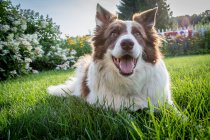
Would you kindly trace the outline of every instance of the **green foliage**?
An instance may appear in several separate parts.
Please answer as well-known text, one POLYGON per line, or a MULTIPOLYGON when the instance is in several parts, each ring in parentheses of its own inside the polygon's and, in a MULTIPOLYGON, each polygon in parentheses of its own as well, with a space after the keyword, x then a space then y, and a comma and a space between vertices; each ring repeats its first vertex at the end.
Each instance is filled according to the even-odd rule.
POLYGON ((210 53, 210 30, 204 33, 204 35, 197 33, 192 37, 187 37, 180 35, 178 35, 174 38, 167 37, 165 41, 163 41, 163 44, 161 48, 162 53, 166 56, 175 56, 184 55, 201 54, 206 54, 210 53))
POLYGON ((91 37, 89 36, 83 36, 79 37, 79 36, 72 38, 74 37, 68 37, 67 35, 67 42, 68 48, 73 49, 77 52, 75 55, 78 59, 80 56, 84 56, 86 54, 90 54, 92 49, 91 46, 90 41, 91 37))
POLYGON ((134 112, 129 112, 125 110, 118 112, 114 112, 110 109, 106 110, 89 105, 82 100, 75 97, 64 98, 60 97, 52 97, 46 93, 46 88, 50 85, 58 84, 64 82, 67 78, 73 74, 72 71, 59 71, 44 72, 37 75, 31 75, 13 80, 8 80, 0 83, 0 139, 210 139, 210 126, 209 121, 210 109, 210 98, 209 94, 210 88, 210 55, 204 55, 202 56, 194 56, 171 58, 165 59, 166 65, 171 76, 173 98, 181 112, 187 116, 188 120, 183 120, 177 116, 173 110, 169 110, 164 107, 160 107, 161 113, 157 114, 150 110, 145 110, 134 112))
POLYGON ((204 44, 204 48, 209 49, 210 51, 210 29, 204 33, 204 37, 203 40, 204 44))
POLYGON ((167 29, 171 27, 172 27, 172 23, 171 19, 172 13, 170 10, 170 6, 167 4, 167 0, 121 0, 120 3, 121 4, 117 6, 119 11, 120 11, 119 16, 120 19, 129 20, 131 20, 134 13, 136 13, 153 8, 158 6, 158 11, 156 21, 157 19, 156 26, 159 29, 167 29))

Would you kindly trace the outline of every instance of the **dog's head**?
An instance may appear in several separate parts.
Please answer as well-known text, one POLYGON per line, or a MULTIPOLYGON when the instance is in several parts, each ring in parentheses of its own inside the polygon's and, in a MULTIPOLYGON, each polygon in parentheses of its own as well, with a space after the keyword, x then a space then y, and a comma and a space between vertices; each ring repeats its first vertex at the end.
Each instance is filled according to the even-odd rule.
POLYGON ((121 75, 126 76, 132 75, 138 62, 138 61, 142 60, 148 63, 155 64, 160 55, 158 47, 159 47, 159 39, 155 29, 154 30, 156 16, 157 8, 152 9, 139 13, 133 15, 133 21, 124 21, 117 19, 117 17, 102 7, 97 3, 96 24, 96 28, 95 33, 93 39, 94 50, 93 55, 94 60, 103 60, 104 56, 108 54, 113 63, 119 71, 121 75))

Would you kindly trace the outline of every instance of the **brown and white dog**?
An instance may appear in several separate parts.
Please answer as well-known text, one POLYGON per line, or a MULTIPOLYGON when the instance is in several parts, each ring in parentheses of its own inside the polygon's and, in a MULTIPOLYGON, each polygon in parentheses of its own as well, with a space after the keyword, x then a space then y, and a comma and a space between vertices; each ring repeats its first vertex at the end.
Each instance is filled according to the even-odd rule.
POLYGON ((123 108, 128 108, 133 111, 147 107, 148 107, 148 97, 153 105, 157 106, 166 102, 167 104, 172 105, 173 103, 171 99, 170 84, 169 75, 161 56, 159 49, 160 41, 156 31, 154 27, 155 23, 157 8, 152 9, 139 13, 133 15, 133 21, 124 21, 117 19, 117 17, 103 8, 98 3, 97 7, 96 20, 96 25, 97 25, 93 39, 93 51, 92 56, 86 56, 80 59, 77 64, 77 71, 76 76, 67 81, 65 84, 54 86, 50 86, 48 89, 49 94, 60 96, 72 95, 83 97, 88 103, 93 104, 97 103, 105 107, 110 107, 116 110, 123 108))

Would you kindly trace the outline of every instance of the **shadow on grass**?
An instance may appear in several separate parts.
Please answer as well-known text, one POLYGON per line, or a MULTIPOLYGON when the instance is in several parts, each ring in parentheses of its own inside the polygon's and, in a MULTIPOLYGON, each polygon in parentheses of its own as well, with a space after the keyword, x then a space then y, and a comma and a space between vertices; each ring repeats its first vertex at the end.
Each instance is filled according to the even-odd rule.
POLYGON ((47 96, 46 100, 42 101, 38 103, 34 106, 28 109, 27 113, 23 114, 17 118, 10 116, 8 125, 3 130, 3 132, 0 138, 5 139, 129 139, 130 137, 128 127, 126 123, 122 118, 130 117, 125 113, 120 113, 120 115, 110 110, 106 111, 101 109, 92 107, 80 99, 73 97, 66 98, 56 97, 47 96))

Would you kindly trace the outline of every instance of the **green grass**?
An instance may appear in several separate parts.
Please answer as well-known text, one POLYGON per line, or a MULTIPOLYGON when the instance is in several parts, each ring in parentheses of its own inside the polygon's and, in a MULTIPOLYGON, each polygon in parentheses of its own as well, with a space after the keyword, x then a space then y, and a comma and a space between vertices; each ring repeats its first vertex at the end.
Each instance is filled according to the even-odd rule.
POLYGON ((205 55, 201 56, 192 56, 172 58, 167 58, 165 59, 167 67, 171 76, 172 86, 173 98, 180 110, 188 117, 188 121, 184 121, 177 116, 173 110, 168 110, 161 106, 162 113, 155 114, 151 111, 127 112, 129 111, 114 112, 110 110, 104 110, 90 106, 80 99, 74 97, 66 98, 49 96, 46 92, 46 88, 50 85, 53 85, 64 82, 67 78, 73 74, 73 71, 63 71, 57 72, 53 71, 41 73, 37 75, 31 75, 12 80, 4 81, 0 82, 0 139, 210 139, 210 55, 205 55))

